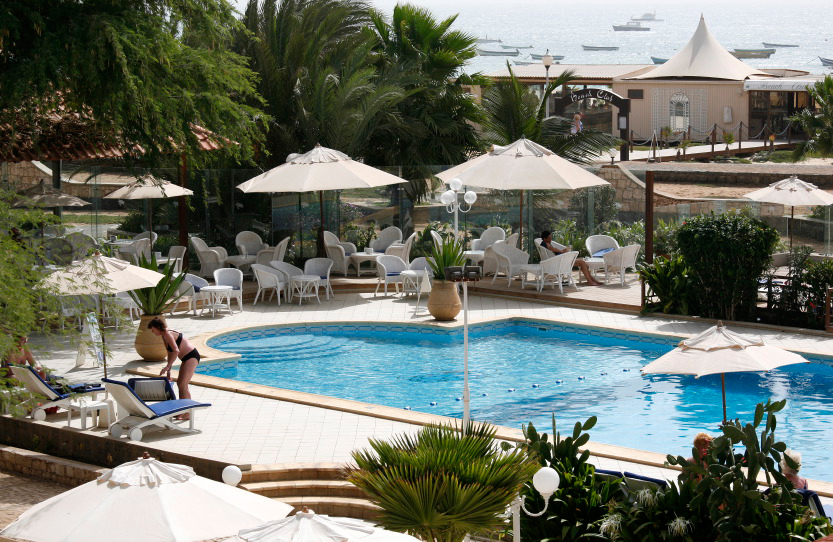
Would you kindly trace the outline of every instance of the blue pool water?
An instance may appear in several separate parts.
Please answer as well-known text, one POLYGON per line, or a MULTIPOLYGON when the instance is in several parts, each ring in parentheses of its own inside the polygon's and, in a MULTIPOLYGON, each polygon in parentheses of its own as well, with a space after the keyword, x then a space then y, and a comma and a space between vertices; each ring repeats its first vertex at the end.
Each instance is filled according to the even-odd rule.
MULTIPOLYGON (((722 415, 720 376, 641 375, 640 368, 673 348, 677 341, 523 321, 472 326, 469 362, 472 418, 515 428, 532 421, 539 430, 551 432, 551 414, 555 413, 560 431, 570 431, 573 424, 595 414, 599 421, 590 434, 593 441, 665 453, 690 455, 692 437, 699 431, 715 432, 722 415)), ((217 376, 282 388, 462 418, 463 349, 461 331, 433 331, 416 326, 334 325, 260 330, 224 336, 209 342, 212 347, 243 355, 237 367, 210 373, 217 376)), ((756 403, 787 398, 787 406, 779 415, 776 436, 803 454, 802 475, 833 481, 833 465, 828 459, 833 425, 833 367, 819 362, 785 367, 770 373, 732 373, 726 375, 728 416, 751 420, 756 403)))

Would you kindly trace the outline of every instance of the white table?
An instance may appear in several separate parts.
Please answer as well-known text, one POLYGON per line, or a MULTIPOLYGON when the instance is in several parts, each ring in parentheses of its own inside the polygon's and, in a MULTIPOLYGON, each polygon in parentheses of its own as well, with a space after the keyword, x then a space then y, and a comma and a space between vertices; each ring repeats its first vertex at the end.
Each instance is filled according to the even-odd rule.
POLYGON ((318 293, 321 277, 316 275, 296 275, 291 277, 291 286, 292 296, 297 295, 299 299, 299 305, 301 305, 302 299, 315 297, 320 305, 320 299, 318 293))
POLYGON ((72 414, 75 410, 79 412, 81 420, 81 426, 82 430, 87 430, 87 414, 91 416, 92 427, 98 426, 101 411, 105 411, 107 416, 107 427, 114 421, 114 410, 112 402, 108 400, 99 401, 86 397, 81 397, 71 401, 67 410, 67 425, 70 425, 72 414))
POLYGON ((464 251, 463 255, 474 264, 477 264, 483 261, 485 251, 481 250, 467 250, 469 251, 464 251))
POLYGON ((224 308, 232 315, 232 312, 230 306, 230 294, 233 289, 231 286, 221 285, 213 285, 200 288, 200 292, 207 292, 209 304, 203 307, 200 316, 208 308, 211 312, 211 316, 214 317, 216 312, 224 308))
MULTIPOLYGON (((590 272, 595 276, 598 271, 605 268, 604 258, 600 257, 589 257, 583 259, 587 265, 590 272)), ((579 276, 579 282, 581 281, 582 275, 580 271, 579 276)))
POLYGON ((357 277, 361 275, 361 263, 370 261, 375 263, 377 259, 383 253, 375 253, 357 252, 350 255, 350 259, 356 269, 357 277))

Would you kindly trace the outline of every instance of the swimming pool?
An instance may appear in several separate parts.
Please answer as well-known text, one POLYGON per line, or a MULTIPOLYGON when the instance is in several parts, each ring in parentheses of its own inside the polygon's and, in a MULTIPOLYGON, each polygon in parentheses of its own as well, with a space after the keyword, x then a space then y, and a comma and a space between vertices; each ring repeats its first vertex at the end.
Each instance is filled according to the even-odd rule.
MULTIPOLYGON (((673 338, 632 334, 518 319, 470 326, 470 367, 471 409, 473 419, 516 428, 531 421, 541 430, 549 432, 553 411, 562 430, 594 414, 600 420, 590 434, 593 441, 664 453, 690 455, 692 436, 703 429, 714 434, 722 415, 719 374, 699 378, 673 375, 641 375, 640 368, 673 348, 679 340, 673 338)), ((462 330, 413 325, 359 324, 332 324, 256 329, 222 335, 209 341, 211 347, 243 355, 236 367, 218 370, 211 375, 276 387, 455 417, 462 417, 462 330)), ((757 402, 787 398, 787 407, 780 413, 776 436, 804 455, 803 475, 833 481, 827 445, 833 432, 833 367, 818 358, 819 363, 788 366, 770 373, 731 373, 726 375, 728 416, 750 421, 757 402)))

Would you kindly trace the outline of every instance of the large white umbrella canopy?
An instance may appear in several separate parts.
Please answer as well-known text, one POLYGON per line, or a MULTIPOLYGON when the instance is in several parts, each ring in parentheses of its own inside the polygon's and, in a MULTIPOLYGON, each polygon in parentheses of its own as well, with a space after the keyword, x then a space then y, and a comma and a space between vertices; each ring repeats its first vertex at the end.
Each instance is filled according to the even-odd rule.
MULTIPOLYGON (((491 151, 445 171, 436 176, 447 183, 456 178, 469 186, 502 190, 572 190, 589 187, 610 185, 608 182, 579 166, 557 155, 548 149, 532 141, 522 138, 506 146, 493 146, 491 151)), ((521 233, 523 232, 523 211, 521 207, 521 233)), ((521 193, 521 206, 524 198, 521 193)))
POLYGON ((193 191, 165 180, 156 178, 151 175, 146 175, 104 196, 105 199, 135 200, 148 200, 149 207, 148 211, 148 231, 152 231, 152 200, 167 198, 193 195, 193 191))
POLYGON ((14 522, 0 532, 5 537, 38 542, 66 542, 75 541, 96 542, 188 542, 231 536, 241 530, 285 517, 293 507, 278 501, 196 475, 191 467, 165 463, 147 457, 115 467, 97 479, 49 499, 29 509, 14 522))
MULTIPOLYGON (((819 188, 813 184, 799 179, 795 174, 790 177, 776 182, 767 187, 744 195, 745 198, 760 202, 781 204, 792 207, 790 221, 792 221, 795 206, 825 206, 833 204, 833 195, 819 188)), ((792 245, 793 229, 790 223, 790 245, 792 245)))
POLYGON ((27 207, 33 205, 38 205, 44 207, 77 207, 89 205, 90 202, 64 192, 46 184, 42 178, 37 184, 20 192, 21 197, 16 199, 12 204, 13 207, 27 207))
POLYGON ((312 150, 300 155, 290 155, 286 163, 265 172, 237 186, 243 193, 260 192, 304 192, 377 187, 407 182, 404 179, 356 161, 339 151, 318 145, 312 150))
POLYGON ((691 338, 682 341, 678 347, 642 368, 641 373, 646 374, 655 373, 693 375, 697 378, 704 375, 721 373, 724 419, 726 421, 725 372, 760 372, 769 371, 782 366, 799 363, 809 363, 806 359, 799 355, 764 343, 763 338, 749 339, 729 330, 720 323, 691 338))
POLYGON ((418 542, 418 539, 408 535, 385 530, 377 527, 370 523, 357 519, 316 515, 313 511, 306 509, 290 517, 270 522, 261 526, 240 531, 237 536, 225 542, 388 542, 418 542))
POLYGON ((111 294, 155 286, 163 279, 165 275, 152 270, 133 265, 125 261, 103 256, 98 253, 72 264, 43 278, 43 285, 55 291, 61 295, 90 295, 111 294))

